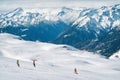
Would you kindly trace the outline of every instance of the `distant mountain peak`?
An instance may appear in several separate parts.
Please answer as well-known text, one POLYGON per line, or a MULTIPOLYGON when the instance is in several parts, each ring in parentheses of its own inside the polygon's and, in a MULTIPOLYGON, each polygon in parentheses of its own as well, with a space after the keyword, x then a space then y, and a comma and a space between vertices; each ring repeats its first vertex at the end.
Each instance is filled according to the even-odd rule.
POLYGON ((66 10, 70 11, 68 10, 74 10, 72 8, 64 7, 62 7, 63 12, 64 11, 68 11, 66 10))
POLYGON ((120 4, 115 4, 114 7, 119 8, 120 8, 120 4))
POLYGON ((17 7, 14 11, 18 12, 23 11, 23 8, 19 7, 18 9, 17 7))
POLYGON ((8 13, 7 14, 8 17, 12 17, 16 15, 22 14, 23 11, 25 11, 21 8, 18 8, 8 13))

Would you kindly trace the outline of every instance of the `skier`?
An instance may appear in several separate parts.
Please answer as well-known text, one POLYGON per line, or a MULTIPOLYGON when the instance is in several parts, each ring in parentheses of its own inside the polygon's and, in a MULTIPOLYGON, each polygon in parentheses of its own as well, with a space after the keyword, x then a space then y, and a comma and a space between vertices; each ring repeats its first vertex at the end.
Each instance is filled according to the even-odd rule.
POLYGON ((35 60, 33 60, 33 66, 36 67, 35 60))
POLYGON ((16 61, 18 62, 16 62, 18 67, 20 67, 19 60, 16 61))
POLYGON ((77 70, 78 69, 74 68, 74 73, 77 74, 78 74, 77 70))

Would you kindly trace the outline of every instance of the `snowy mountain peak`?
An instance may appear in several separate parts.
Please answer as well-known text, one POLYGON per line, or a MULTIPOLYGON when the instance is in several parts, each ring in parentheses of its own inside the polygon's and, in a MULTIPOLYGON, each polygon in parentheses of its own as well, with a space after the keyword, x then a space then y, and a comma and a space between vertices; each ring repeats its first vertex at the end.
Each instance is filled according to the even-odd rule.
POLYGON ((13 11, 17 13, 18 12, 22 12, 24 10, 20 7, 16 9, 13 11))
POLYGON ((22 8, 18 8, 8 13, 7 14, 8 17, 13 17, 17 15, 19 16, 19 15, 23 13, 24 10, 22 8))
POLYGON ((66 7, 62 7, 62 11, 68 12, 66 11, 72 11, 73 9, 66 7))
POLYGON ((120 4, 115 4, 117 5, 112 6, 117 8, 120 9, 120 4))
POLYGON ((103 10, 109 8, 106 6, 101 6, 103 7, 99 8, 103 10))

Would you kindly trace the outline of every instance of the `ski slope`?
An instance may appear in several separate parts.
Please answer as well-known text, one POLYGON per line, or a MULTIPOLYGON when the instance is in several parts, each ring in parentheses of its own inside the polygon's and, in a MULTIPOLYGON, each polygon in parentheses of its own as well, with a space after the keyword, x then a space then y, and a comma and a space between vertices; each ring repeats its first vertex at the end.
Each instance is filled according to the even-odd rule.
POLYGON ((106 59, 103 57, 99 55, 90 53, 90 52, 85 51, 81 51, 74 48, 70 46, 64 45, 57 45, 48 43, 36 42, 35 42, 20 40, 19 37, 10 34, 2 33, 4 34, 0 34, 0 80, 119 80, 120 78, 120 59, 106 59), (16 63, 16 59, 19 59, 20 61, 20 67, 17 67, 16 63), (37 60, 36 63, 36 67, 33 67, 32 62, 32 60, 37 60), (78 74, 74 74, 74 68, 77 68, 78 74))

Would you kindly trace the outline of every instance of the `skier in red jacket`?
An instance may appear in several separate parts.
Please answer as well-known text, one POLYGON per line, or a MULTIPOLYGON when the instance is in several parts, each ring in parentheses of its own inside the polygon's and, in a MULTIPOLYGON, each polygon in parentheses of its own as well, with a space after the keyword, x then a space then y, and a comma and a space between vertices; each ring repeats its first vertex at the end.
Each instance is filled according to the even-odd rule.
POLYGON ((36 67, 36 64, 34 59, 33 62, 33 66, 36 67))

